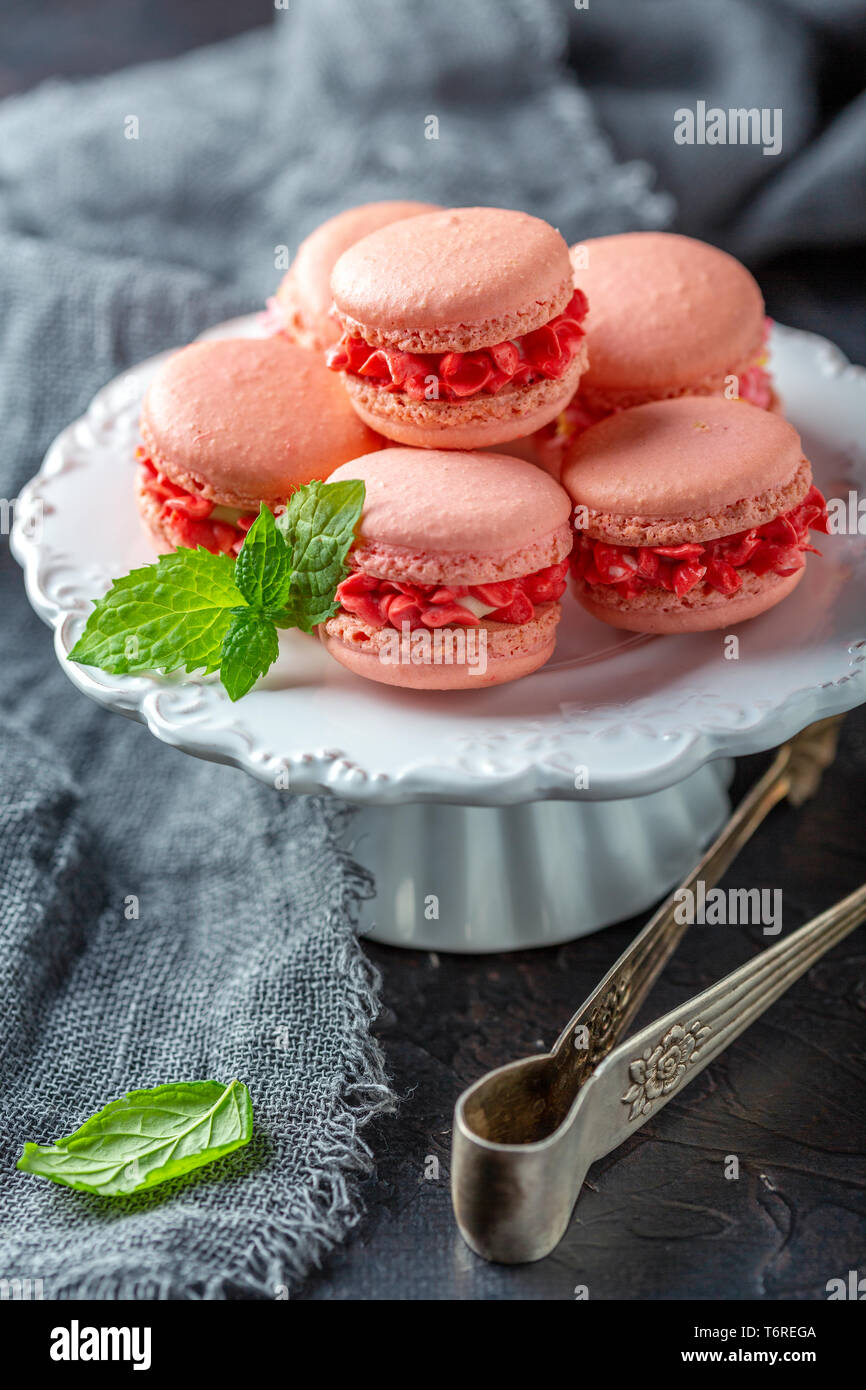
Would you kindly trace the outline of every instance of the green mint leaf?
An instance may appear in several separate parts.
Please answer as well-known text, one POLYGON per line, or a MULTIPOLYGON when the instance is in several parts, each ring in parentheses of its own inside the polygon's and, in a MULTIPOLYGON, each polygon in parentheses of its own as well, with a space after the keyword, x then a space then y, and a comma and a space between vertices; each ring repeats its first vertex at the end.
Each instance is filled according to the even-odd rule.
POLYGON ((261 504, 259 515, 247 533, 235 565, 235 583, 249 605, 257 609, 280 609, 286 604, 289 593, 291 574, 291 554, 283 537, 277 529, 274 516, 265 505, 261 504))
POLYGON ((247 1087, 236 1079, 227 1085, 211 1080, 165 1084, 149 1090, 136 1090, 110 1103, 69 1136, 46 1146, 27 1142, 16 1164, 18 1169, 82 1191, 105 1196, 123 1196, 149 1188, 211 1162, 248 1143, 252 1133, 252 1105, 247 1087))
POLYGON ((232 609, 244 601, 234 579, 234 562, 224 554, 215 555, 200 547, 197 551, 181 549, 114 581, 108 593, 97 601, 81 637, 69 654, 69 659, 117 674, 152 671, 199 670, 210 672, 218 669, 223 640, 231 621, 232 609))
POLYGON ((233 703, 247 693, 261 675, 265 674, 276 659, 279 651, 278 635, 273 621, 267 615, 241 609, 235 611, 223 639, 220 669, 220 679, 233 703))
POLYGON ((364 503, 365 485, 361 480, 346 480, 335 483, 312 482, 296 491, 288 501, 287 510, 277 519, 277 526, 285 538, 291 552, 293 569, 288 600, 282 613, 275 619, 280 626, 297 626, 307 633, 335 612, 334 592, 348 571, 345 562, 364 503))
POLYGON ((335 612, 334 592, 347 571, 345 562, 365 500, 364 482, 349 480, 332 484, 315 481, 294 493, 278 521, 263 503, 235 562, 226 555, 182 548, 115 581, 106 595, 98 601, 68 659, 116 673, 220 670, 223 684, 233 702, 246 693, 278 657, 277 627, 298 627, 308 632, 335 612))

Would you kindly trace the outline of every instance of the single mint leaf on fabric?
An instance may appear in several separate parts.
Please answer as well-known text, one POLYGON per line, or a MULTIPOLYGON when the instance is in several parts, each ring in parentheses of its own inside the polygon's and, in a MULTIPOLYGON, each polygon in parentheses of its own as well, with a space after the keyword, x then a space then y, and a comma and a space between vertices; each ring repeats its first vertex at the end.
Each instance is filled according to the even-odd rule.
POLYGON ((265 504, 261 504, 259 515, 247 533, 235 565, 235 583, 249 605, 257 609, 281 609, 288 600, 291 575, 291 554, 285 540, 277 528, 274 516, 265 504))
POLYGON ((220 679, 232 702, 238 700, 250 690, 260 676, 266 673, 278 656, 279 648, 278 634, 273 621, 267 616, 248 609, 240 609, 233 614, 222 643, 220 679))
POLYGON ((195 551, 182 548, 114 581, 107 594, 97 601, 81 637, 69 654, 69 659, 117 674, 151 671, 215 671, 219 666, 223 640, 231 620, 232 609, 243 604, 243 597, 234 580, 234 561, 224 554, 213 554, 201 547, 195 551))
POLYGON ((334 592, 348 571, 344 561, 351 546, 364 503, 365 485, 361 480, 346 480, 335 483, 313 482, 297 490, 289 499, 286 511, 277 519, 277 526, 285 538, 292 554, 292 574, 288 600, 283 613, 273 615, 279 626, 297 626, 307 633, 335 612, 334 592))
POLYGON ((136 1090, 110 1103, 69 1136, 46 1146, 28 1142, 17 1162, 18 1169, 82 1191, 105 1196, 123 1196, 150 1188, 211 1162, 248 1143, 252 1134, 252 1103, 247 1087, 235 1079, 227 1085, 211 1080, 165 1084, 148 1090, 136 1090))

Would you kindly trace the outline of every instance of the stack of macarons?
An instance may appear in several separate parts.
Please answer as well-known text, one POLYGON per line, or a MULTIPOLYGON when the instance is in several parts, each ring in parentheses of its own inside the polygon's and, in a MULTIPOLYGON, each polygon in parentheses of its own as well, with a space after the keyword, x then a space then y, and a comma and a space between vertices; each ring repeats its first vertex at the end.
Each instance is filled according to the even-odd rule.
POLYGON ((783 420, 766 363, 766 322, 760 289, 743 265, 712 246, 670 233, 635 233, 593 239, 571 248, 548 223, 521 211, 397 201, 354 207, 322 224, 303 243, 263 317, 266 337, 198 342, 167 359, 151 385, 142 410, 137 491, 143 522, 158 550, 184 545, 236 554, 261 501, 277 512, 296 488, 316 478, 360 478, 367 497, 334 616, 318 630, 325 647, 343 667, 377 682, 419 689, 477 688, 521 677, 545 664, 553 650, 570 567, 575 598, 597 619, 638 632, 686 632, 728 626, 762 612, 789 594, 802 577, 810 530, 826 530, 826 512, 795 430, 783 420))

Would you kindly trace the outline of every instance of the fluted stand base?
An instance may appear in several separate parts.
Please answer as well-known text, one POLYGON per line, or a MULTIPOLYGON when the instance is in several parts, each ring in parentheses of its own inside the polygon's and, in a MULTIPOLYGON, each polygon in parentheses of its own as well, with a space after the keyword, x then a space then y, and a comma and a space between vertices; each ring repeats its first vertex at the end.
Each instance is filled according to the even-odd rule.
POLYGON ((734 767, 731 759, 709 762, 678 785, 642 797, 615 801, 546 801, 499 808, 419 803, 390 808, 362 808, 353 819, 347 839, 356 858, 376 875, 377 896, 365 904, 360 928, 368 937, 387 944, 426 950, 485 953, 544 946, 570 940, 649 909, 686 874, 730 813, 727 791, 734 767))

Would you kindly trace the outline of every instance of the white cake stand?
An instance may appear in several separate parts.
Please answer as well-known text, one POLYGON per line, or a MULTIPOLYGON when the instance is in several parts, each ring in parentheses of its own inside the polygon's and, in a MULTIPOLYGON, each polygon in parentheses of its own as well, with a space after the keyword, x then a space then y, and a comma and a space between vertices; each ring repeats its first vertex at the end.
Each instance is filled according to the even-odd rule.
MULTIPOLYGON (((101 391, 84 417, 62 432, 16 504, 12 548, 25 570, 30 602, 54 631, 57 658, 74 684, 104 706, 142 720, 157 738, 197 756, 235 765, 283 793, 326 793, 360 806, 349 835, 353 851, 376 875, 377 890, 363 927, 383 942, 440 950, 494 951, 568 940, 647 908, 677 881, 728 813, 726 790, 733 756, 772 748, 813 720, 849 709, 866 699, 866 542, 857 533, 827 537, 798 590, 778 608, 736 630, 740 655, 732 660, 722 632, 659 639, 621 634, 592 619, 567 597, 556 653, 548 667, 513 685, 475 692, 417 694, 366 682, 331 661, 314 638, 284 633, 279 662, 255 691, 233 707, 215 678, 117 677, 66 661, 91 605, 115 576, 154 558, 139 527, 131 486, 139 404, 160 357, 125 373, 101 391)), ((866 375, 822 338, 776 327, 771 352, 781 394, 827 497, 866 496, 866 375)), ((219 326, 213 336, 257 333, 256 319, 219 326)))

